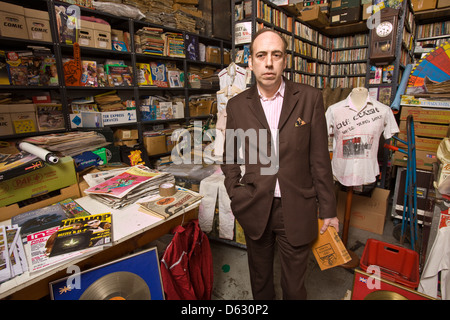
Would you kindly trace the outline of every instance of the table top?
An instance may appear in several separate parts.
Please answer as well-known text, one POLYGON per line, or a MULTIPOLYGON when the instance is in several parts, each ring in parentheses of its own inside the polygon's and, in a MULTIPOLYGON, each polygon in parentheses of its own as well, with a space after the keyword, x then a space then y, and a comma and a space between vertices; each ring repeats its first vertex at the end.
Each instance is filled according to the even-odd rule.
MULTIPOLYGON (((130 239, 162 224, 172 219, 174 219, 199 206, 199 201, 184 209, 167 219, 162 219, 142 212, 138 210, 139 204, 135 203, 120 209, 113 209, 97 201, 93 198, 88 196, 74 200, 81 206, 91 214, 96 214, 110 212, 112 215, 113 239, 112 246, 116 245, 130 239)), ((34 283, 46 278, 49 273, 54 273, 68 268, 68 267, 93 255, 101 253, 102 247, 98 250, 91 253, 70 259, 58 265, 49 267, 44 270, 32 273, 28 271, 5 282, 0 284, 0 299, 5 297, 34 283)), ((0 221, 0 225, 11 225, 11 220, 0 221)))

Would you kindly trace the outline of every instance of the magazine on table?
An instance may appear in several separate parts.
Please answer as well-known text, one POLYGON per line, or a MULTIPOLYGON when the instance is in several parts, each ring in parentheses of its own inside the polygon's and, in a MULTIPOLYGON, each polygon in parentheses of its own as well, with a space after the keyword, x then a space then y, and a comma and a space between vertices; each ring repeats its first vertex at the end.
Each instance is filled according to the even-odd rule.
POLYGON ((112 231, 112 214, 108 212, 108 213, 97 214, 83 217, 79 217, 71 219, 66 219, 62 221, 58 230, 47 241, 46 246, 50 257, 58 256, 59 255, 94 247, 102 247, 108 245, 112 245, 112 240, 113 236, 112 231))
POLYGON ((181 190, 177 190, 175 194, 170 196, 161 197, 145 202, 141 202, 139 203, 141 211, 165 219, 183 210, 198 201, 202 199, 201 195, 190 191, 185 189, 181 190))
POLYGON ((50 249, 47 245, 48 239, 53 239, 51 235, 55 235, 61 227, 57 226, 43 231, 28 235, 25 245, 26 249, 29 272, 32 273, 43 270, 49 267, 58 265, 70 259, 81 256, 85 254, 94 252, 103 249, 99 247, 90 248, 50 257, 50 249))

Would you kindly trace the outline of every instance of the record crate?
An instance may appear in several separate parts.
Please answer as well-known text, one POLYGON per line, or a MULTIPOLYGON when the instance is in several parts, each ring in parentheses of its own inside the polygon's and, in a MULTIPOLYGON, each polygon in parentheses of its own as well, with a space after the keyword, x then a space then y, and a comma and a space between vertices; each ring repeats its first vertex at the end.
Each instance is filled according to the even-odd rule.
POLYGON ((418 253, 412 250, 373 239, 368 239, 365 246, 360 262, 360 268, 367 272, 368 266, 378 266, 380 269, 380 277, 413 289, 417 288, 420 280, 419 271, 419 257, 418 253))

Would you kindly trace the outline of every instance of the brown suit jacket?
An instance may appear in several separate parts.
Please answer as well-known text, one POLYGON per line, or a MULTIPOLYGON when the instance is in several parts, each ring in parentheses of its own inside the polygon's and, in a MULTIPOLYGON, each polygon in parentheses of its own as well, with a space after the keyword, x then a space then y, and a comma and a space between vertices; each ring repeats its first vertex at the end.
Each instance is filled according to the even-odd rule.
MULTIPOLYGON (((283 104, 279 124, 279 165, 274 175, 261 174, 261 168, 268 167, 267 160, 250 161, 251 143, 244 143, 245 165, 245 172, 242 177, 240 166, 237 160, 236 139, 226 135, 224 161, 221 167, 225 177, 225 186, 231 199, 231 207, 234 215, 243 228, 246 235, 255 240, 261 236, 267 225, 277 177, 280 186, 286 235, 291 245, 297 246, 309 243, 317 237, 318 230, 317 221, 317 211, 320 218, 331 218, 336 216, 336 201, 329 153, 324 106, 321 92, 313 87, 284 79, 286 84, 283 104)), ((228 101, 227 108, 227 129, 241 129, 245 132, 250 129, 266 129, 270 131, 259 97, 256 84, 228 101)), ((270 137, 266 145, 270 148, 270 137)))

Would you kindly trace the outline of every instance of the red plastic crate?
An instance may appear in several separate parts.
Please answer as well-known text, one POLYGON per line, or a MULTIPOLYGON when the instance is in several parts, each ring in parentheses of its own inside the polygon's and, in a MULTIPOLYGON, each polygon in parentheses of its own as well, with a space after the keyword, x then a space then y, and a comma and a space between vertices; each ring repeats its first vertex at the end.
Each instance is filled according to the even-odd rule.
POLYGON ((419 270, 419 257, 418 253, 412 250, 373 239, 368 239, 361 259, 360 260, 360 266, 365 272, 370 265, 381 267, 380 268, 381 276, 384 279, 392 281, 413 289, 417 288, 420 281, 419 270))

